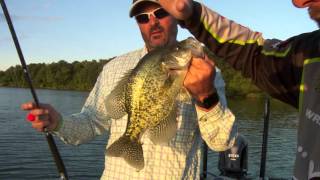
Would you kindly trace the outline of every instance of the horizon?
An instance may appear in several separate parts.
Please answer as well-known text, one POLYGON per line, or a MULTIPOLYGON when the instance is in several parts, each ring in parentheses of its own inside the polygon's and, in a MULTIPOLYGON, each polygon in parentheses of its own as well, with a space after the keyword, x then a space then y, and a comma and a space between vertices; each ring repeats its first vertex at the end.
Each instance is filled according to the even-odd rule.
MULTIPOLYGON (((70 63, 76 61, 108 59, 143 47, 144 44, 137 26, 134 20, 130 18, 128 14, 131 3, 131 1, 120 1, 116 3, 100 0, 93 1, 80 0, 76 2, 57 0, 48 1, 42 0, 29 0, 27 1, 11 0, 6 2, 27 64, 36 63, 50 63, 62 60, 66 61, 70 63)), ((201 0, 205 5, 226 17, 250 28, 256 31, 262 32, 265 38, 276 38, 284 40, 292 36, 307 32, 313 31, 318 29, 315 22, 310 19, 306 9, 300 9, 296 8, 292 5, 291 0, 280 1, 276 4, 272 1, 266 1, 247 0, 245 3, 234 0, 224 0, 222 3, 217 0, 201 0)), ((0 14, 0 71, 4 71, 11 66, 20 65, 19 59, 1 9, 0 14)), ((191 35, 188 31, 179 28, 178 40, 182 40, 191 35)))

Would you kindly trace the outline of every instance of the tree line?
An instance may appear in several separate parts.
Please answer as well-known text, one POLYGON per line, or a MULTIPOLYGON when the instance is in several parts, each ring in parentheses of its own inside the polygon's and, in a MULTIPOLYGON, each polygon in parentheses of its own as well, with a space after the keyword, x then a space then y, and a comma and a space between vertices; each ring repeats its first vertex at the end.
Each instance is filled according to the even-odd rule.
MULTIPOLYGON (((43 63, 29 64, 28 69, 30 73, 34 87, 37 88, 51 89, 68 90, 90 91, 93 87, 104 65, 114 58, 109 59, 93 60, 89 61, 87 60, 79 62, 78 60, 71 63, 62 60, 48 64, 43 63)), ((217 61, 217 66, 221 69, 226 85, 226 92, 227 96, 256 96, 261 94, 261 92, 257 87, 252 84, 250 80, 242 77, 240 73, 234 70, 227 64, 222 61, 217 61)), ((0 71, 0 86, 5 87, 16 87, 27 88, 28 85, 24 77, 22 68, 19 64, 11 67, 4 71, 0 71)))
MULTIPOLYGON (((96 80, 103 67, 110 59, 105 60, 101 60, 97 61, 95 60, 88 61, 86 60, 81 62, 77 61, 70 63, 63 60, 56 62, 48 64, 43 63, 29 64, 28 69, 32 79, 33 84, 35 88, 55 89, 64 90, 74 90, 89 91, 93 87, 96 80)), ((29 87, 24 77, 22 68, 20 65, 16 65, 9 68, 5 71, 0 71, 0 86, 7 87, 20 87, 24 88, 29 87)))

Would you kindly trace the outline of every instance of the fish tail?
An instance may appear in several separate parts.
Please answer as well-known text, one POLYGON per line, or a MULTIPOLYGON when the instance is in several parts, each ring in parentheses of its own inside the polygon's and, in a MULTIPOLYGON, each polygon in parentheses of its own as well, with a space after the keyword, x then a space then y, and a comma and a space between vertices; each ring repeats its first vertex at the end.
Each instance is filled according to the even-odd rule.
POLYGON ((139 170, 143 169, 144 165, 144 161, 142 145, 138 140, 131 140, 129 136, 125 135, 121 137, 112 144, 110 145, 106 151, 106 155, 108 156, 117 157, 121 157, 130 165, 139 170))

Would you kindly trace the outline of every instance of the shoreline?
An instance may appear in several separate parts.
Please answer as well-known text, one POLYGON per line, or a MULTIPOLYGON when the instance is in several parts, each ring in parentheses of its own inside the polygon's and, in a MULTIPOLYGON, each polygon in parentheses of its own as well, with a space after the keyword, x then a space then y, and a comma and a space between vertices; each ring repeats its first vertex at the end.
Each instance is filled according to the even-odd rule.
MULTIPOLYGON (((68 91, 83 92, 87 92, 87 93, 91 91, 92 90, 84 90, 68 89, 63 89, 47 88, 39 88, 35 87, 35 90, 46 90, 61 91, 68 91)), ((10 89, 8 88, 19 89, 23 89, 30 90, 30 88, 28 87, 23 87, 7 86, 0 86, 0 88, 5 88, 10 89)))
MULTIPOLYGON (((249 93, 245 95, 230 95, 226 94, 226 97, 232 99, 236 100, 237 99, 260 99, 265 97, 266 95, 263 93, 249 93)), ((88 93, 92 90, 86 90, 68 89, 64 89, 46 88, 36 88, 38 87, 34 88, 37 90, 46 90, 63 91, 69 91, 80 92, 84 92, 88 93)), ((1 86, 0 84, 0 88, 8 88, 25 89, 30 89, 29 87, 25 87, 7 86, 1 86)))

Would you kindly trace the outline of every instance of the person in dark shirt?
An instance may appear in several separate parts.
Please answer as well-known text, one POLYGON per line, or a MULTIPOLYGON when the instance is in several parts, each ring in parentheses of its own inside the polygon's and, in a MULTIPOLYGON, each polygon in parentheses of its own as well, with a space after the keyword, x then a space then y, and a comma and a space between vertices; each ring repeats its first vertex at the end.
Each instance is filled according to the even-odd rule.
MULTIPOLYGON (((320 31, 316 30, 312 32, 304 33, 290 38, 284 41, 274 39, 270 40, 264 39, 261 34, 241 25, 222 16, 198 2, 190 0, 160 0, 161 5, 171 14, 175 17, 180 20, 180 25, 188 29, 197 39, 205 44, 210 50, 230 64, 234 68, 241 71, 245 77, 250 77, 255 84, 273 97, 299 109, 299 119, 296 158, 294 169, 294 179, 320 179, 320 108, 319 104, 320 100, 320 31)), ((315 21, 320 28, 320 0, 293 0, 293 4, 299 8, 307 8, 311 19, 315 21)))

